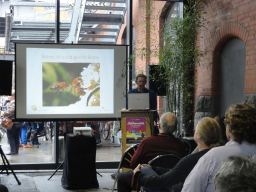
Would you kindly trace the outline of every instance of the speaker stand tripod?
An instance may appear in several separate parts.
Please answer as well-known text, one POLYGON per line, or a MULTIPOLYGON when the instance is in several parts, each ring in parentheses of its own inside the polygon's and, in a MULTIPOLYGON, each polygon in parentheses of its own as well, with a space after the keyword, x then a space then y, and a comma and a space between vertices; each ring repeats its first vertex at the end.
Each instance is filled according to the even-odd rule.
MULTIPOLYGON (((5 155, 2 149, 1 145, 0 144, 0 152, 3 164, 4 164, 4 168, 6 172, 7 175, 9 175, 8 169, 10 169, 16 180, 17 181, 18 185, 21 185, 21 183, 18 179, 15 173, 10 165, 8 160, 5 155)), ((2 171, 3 173, 3 168, 2 171)))
POLYGON ((49 180, 52 178, 59 169, 62 165, 63 167, 64 162, 65 161, 63 161, 54 172, 48 179, 49 180))
MULTIPOLYGON (((48 179, 49 180, 52 178, 61 167, 62 165, 63 167, 64 162, 64 160, 53 173, 48 179)), ((64 142, 66 145, 66 134, 64 134, 64 142)), ((96 171, 97 174, 102 177, 102 175, 96 171)), ((82 131, 81 134, 82 136, 82 131)))
MULTIPOLYGON (((54 172, 48 179, 49 180, 53 177, 60 168, 62 165, 63 167, 64 162, 64 160, 54 172)), ((102 177, 102 175, 96 171, 97 174, 102 177)))

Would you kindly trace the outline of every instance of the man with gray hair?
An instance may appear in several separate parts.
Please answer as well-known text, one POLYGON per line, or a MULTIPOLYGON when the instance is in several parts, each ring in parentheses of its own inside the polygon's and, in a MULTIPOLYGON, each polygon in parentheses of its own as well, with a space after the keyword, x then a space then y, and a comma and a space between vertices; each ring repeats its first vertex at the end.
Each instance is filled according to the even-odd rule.
POLYGON ((171 133, 171 134, 177 130, 177 120, 176 116, 172 113, 168 112, 169 113, 166 113, 161 116, 160 123, 161 127, 159 127, 162 133, 171 133))
MULTIPOLYGON (((138 164, 146 164, 155 157, 159 155, 166 154, 174 154, 183 157, 185 154, 185 147, 183 142, 173 136, 173 132, 177 131, 177 118, 173 113, 167 112, 162 115, 160 119, 159 128, 159 134, 147 137, 142 140, 139 145, 132 158, 130 165, 132 169, 136 168, 138 164)), ((117 187, 118 187, 118 191, 123 192, 127 192, 132 190, 131 186, 131 182, 133 173, 133 170, 128 170, 130 171, 120 173, 118 180, 117 187)))
POLYGON ((179 156, 182 157, 185 155, 185 148, 183 142, 173 136, 173 134, 177 129, 177 119, 175 115, 173 113, 167 112, 162 115, 160 119, 160 123, 158 124, 159 128, 159 134, 148 137, 147 137, 141 141, 136 151, 133 156, 130 165, 132 169, 136 168, 138 164, 146 164, 151 160, 158 155, 165 154, 174 154, 179 156))
POLYGON ((245 192, 254 192, 256 189, 256 156, 252 157, 244 156, 231 156, 221 162, 220 166, 215 177, 214 182, 216 192, 233 192, 238 191, 245 192))

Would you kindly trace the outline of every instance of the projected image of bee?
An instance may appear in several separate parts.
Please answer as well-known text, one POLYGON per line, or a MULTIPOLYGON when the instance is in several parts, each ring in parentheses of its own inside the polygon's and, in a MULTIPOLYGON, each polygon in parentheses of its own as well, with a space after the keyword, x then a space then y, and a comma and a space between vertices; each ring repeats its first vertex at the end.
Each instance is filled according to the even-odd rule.
POLYGON ((68 87, 69 87, 69 84, 66 82, 61 82, 57 84, 52 86, 50 89, 50 90, 54 91, 58 91, 55 93, 59 94, 60 91, 62 91, 68 87))
POLYGON ((81 87, 85 84, 83 84, 83 80, 79 77, 75 77, 77 78, 73 79, 70 91, 71 94, 73 92, 79 94, 80 96, 84 96, 86 94, 85 90, 88 88, 83 88, 81 87))

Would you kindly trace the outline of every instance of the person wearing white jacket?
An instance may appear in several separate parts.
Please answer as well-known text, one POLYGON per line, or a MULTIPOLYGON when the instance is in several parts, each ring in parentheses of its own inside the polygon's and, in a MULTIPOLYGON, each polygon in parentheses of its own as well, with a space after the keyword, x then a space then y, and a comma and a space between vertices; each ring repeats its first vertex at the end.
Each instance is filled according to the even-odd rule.
POLYGON ((238 156, 242 154, 247 156, 251 156, 256 155, 256 109, 248 104, 245 103, 233 105, 227 110, 225 116, 226 134, 229 141, 225 146, 217 147, 211 150, 201 158, 193 169, 187 177, 183 186, 182 192, 215 192, 214 182, 214 178, 216 174, 220 164, 223 160, 231 156, 238 156))

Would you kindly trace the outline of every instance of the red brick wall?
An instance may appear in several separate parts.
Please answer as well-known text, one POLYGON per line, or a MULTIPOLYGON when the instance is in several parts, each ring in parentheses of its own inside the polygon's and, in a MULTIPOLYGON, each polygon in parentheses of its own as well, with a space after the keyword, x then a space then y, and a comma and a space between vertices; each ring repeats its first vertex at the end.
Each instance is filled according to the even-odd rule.
MULTIPOLYGON (((197 44, 199 45, 201 50, 207 50, 208 54, 202 58, 201 62, 195 66, 195 76, 196 80, 195 89, 195 99, 201 95, 219 95, 219 67, 220 63, 219 53, 224 45, 232 38, 237 37, 244 41, 246 48, 246 56, 245 83, 244 94, 256 94, 256 33, 256 0, 208 0, 208 4, 203 6, 207 14, 203 15, 209 23, 205 23, 205 28, 201 28, 197 44)), ((148 42, 146 49, 153 48, 156 46, 161 45, 161 40, 163 33, 157 33, 162 27, 164 14, 165 10, 164 7, 167 7, 167 3, 163 1, 155 1, 154 5, 156 13, 162 13, 160 18, 157 22, 152 15, 151 20, 151 26, 156 26, 156 28, 150 31, 147 31, 147 37, 150 37, 150 42, 148 42)), ((145 28, 145 24, 138 24, 145 16, 145 9, 142 8, 145 4, 147 0, 140 0, 138 1, 133 1, 133 23, 136 33, 136 41, 140 40, 144 46, 146 43, 146 35, 142 33, 145 28)), ((146 72, 146 64, 158 64, 158 58, 156 57, 147 55, 147 59, 142 60, 137 55, 135 60, 136 66, 136 73, 142 71, 146 72)), ((126 20, 125 24, 121 27, 118 43, 121 44, 124 30, 126 25, 126 20)), ((136 42, 136 48, 139 49, 143 47, 136 42)), ((160 99, 157 104, 161 105, 160 99)))
MULTIPOLYGON (((157 64, 158 62, 158 57, 156 57, 152 55, 150 55, 149 50, 154 51, 155 47, 159 47, 160 42, 159 40, 163 37, 163 33, 159 33, 160 30, 161 32, 163 27, 162 25, 164 20, 163 19, 164 15, 163 13, 167 10, 166 8, 171 3, 161 2, 153 2, 153 3, 152 7, 147 7, 149 10, 150 8, 154 10, 151 16, 151 18, 147 18, 145 19, 150 20, 150 29, 146 29, 146 23, 144 22, 143 21, 146 15, 146 4, 149 0, 140 0, 138 1, 133 1, 133 27, 135 28, 136 50, 137 48, 136 55, 135 63, 136 67, 136 74, 142 71, 145 73, 146 71, 146 65, 151 64, 157 64), (141 50, 144 46, 147 50, 147 56, 143 59, 139 58, 140 52, 137 50, 141 50), (157 16, 160 14, 160 18, 157 16), (158 20, 154 19, 158 17, 158 20), (147 38, 147 43, 146 41, 147 38)), ((125 33, 126 23, 126 15, 124 23, 121 28, 117 42, 117 44, 122 44, 123 40, 122 39, 124 31, 125 33)))
MULTIPOLYGON (((141 72, 146 73, 146 66, 150 64, 158 64, 160 58, 153 56, 155 55, 148 53, 156 50, 155 49, 162 45, 161 40, 163 36, 163 27, 164 17, 167 9, 171 2, 158 1, 152 3, 151 7, 145 5, 150 1, 146 0, 133 0, 133 27, 135 28, 136 50, 135 66, 136 70, 136 74, 141 73, 141 72), (144 47, 147 49, 145 58, 141 59, 139 50, 140 50, 144 47), (146 18, 146 8, 149 9, 154 10, 150 18, 148 17, 146 18), (150 28, 146 28, 145 17, 147 21, 151 20, 150 21, 150 28)), ((123 39, 126 27, 126 15, 123 26, 122 24, 117 42, 117 44, 123 44, 123 39)), ((162 97, 158 97, 158 108, 161 112, 163 108, 163 101, 162 97)))
POLYGON ((256 27, 256 0, 211 0, 208 4, 204 6, 204 9, 207 13, 204 18, 210 23, 205 24, 206 29, 202 28, 200 31, 200 37, 197 43, 200 45, 201 50, 205 49, 209 51, 208 55, 203 58, 200 64, 195 67, 195 73, 197 82, 195 89, 195 99, 201 95, 219 95, 219 73, 220 57, 219 53, 224 45, 231 39, 235 37, 239 38, 246 44, 245 83, 244 94, 256 94, 256 37, 255 33, 256 27))

